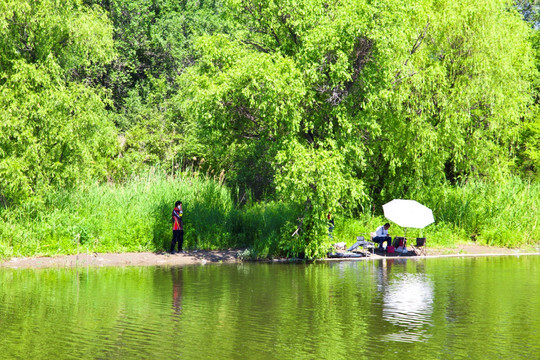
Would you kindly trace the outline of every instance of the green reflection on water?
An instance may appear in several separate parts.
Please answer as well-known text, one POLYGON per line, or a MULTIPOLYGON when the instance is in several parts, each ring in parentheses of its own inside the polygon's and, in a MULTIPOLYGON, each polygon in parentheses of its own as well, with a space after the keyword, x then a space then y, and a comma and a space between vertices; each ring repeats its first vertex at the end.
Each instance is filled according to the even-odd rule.
POLYGON ((0 357, 41 359, 62 358, 115 359, 120 358, 148 359, 205 358, 271 359, 280 358, 360 358, 522 358, 540 354, 539 338, 540 322, 539 257, 497 257, 411 260, 343 262, 302 265, 265 264, 243 264, 173 268, 155 268, 149 267, 25 270, 4 269, 0 271, 0 357))

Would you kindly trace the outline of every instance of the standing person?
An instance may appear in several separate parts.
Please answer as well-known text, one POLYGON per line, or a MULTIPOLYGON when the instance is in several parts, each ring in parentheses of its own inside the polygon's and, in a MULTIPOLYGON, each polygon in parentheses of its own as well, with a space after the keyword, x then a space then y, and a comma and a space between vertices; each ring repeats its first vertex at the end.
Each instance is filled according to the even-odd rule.
POLYGON ((374 242, 379 244, 379 250, 383 250, 383 243, 387 241, 387 246, 391 245, 391 240, 393 239, 389 236, 388 231, 389 227, 390 229, 390 225, 391 224, 387 223, 383 225, 379 227, 378 227, 373 238, 374 242))
POLYGON ((328 234, 331 240, 333 237, 332 233, 334 229, 335 225, 334 223, 334 219, 331 215, 331 213, 328 213, 327 217, 329 229, 328 227, 328 234))
POLYGON ((182 201, 176 201, 175 206, 172 212, 173 230, 173 236, 170 249, 170 253, 173 254, 175 253, 174 249, 177 242, 178 242, 178 252, 182 254, 183 236, 184 231, 183 228, 183 222, 182 217, 183 213, 182 206, 182 201))

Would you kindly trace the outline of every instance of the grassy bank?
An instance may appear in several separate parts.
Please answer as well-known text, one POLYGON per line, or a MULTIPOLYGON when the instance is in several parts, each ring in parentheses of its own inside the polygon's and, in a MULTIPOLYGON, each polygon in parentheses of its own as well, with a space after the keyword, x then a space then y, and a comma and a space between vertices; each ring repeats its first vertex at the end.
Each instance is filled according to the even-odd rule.
MULTIPOLYGON (((527 182, 515 177, 506 181, 494 184, 479 182, 471 182, 458 187, 443 186, 438 188, 427 189, 410 197, 432 208, 435 219, 435 223, 423 229, 406 229, 407 237, 428 237, 431 244, 441 246, 450 246, 465 241, 475 241, 479 244, 504 247, 519 247, 540 243, 540 184, 527 182)), ((342 219, 341 227, 336 225, 335 239, 350 243, 355 236, 368 234, 387 221, 383 216, 376 216, 372 214, 365 214, 357 219, 342 219)), ((405 233, 405 229, 393 224, 390 230, 391 235, 401 236, 405 233)))
POLYGON ((469 239, 474 239, 481 244, 509 247, 518 247, 530 244, 534 244, 540 242, 540 227, 538 221, 540 214, 540 183, 531 183, 515 178, 493 184, 488 184, 480 182, 471 182, 461 187, 443 187, 426 192, 417 197, 432 208, 438 222, 452 227, 460 232, 462 237, 469 239))
POLYGON ((235 206, 230 190, 219 182, 185 173, 173 178, 153 174, 133 179, 125 184, 94 184, 81 186, 75 191, 60 191, 49 193, 45 199, 30 201, 15 209, 3 209, 0 227, 0 257, 69 254, 89 252, 163 251, 169 247, 171 235, 171 212, 176 200, 184 201, 185 248, 198 249, 216 249, 252 247, 262 254, 278 251, 275 247, 281 226, 290 215, 284 207, 274 203, 257 205, 241 210, 235 206))
MULTIPOLYGON (((56 191, 39 200, 35 199, 16 208, 2 210, 0 228, 0 258, 11 257, 99 252, 158 251, 166 250, 170 244, 171 230, 170 214, 175 200, 182 200, 184 205, 185 247, 191 249, 206 249, 249 248, 247 255, 257 257, 282 255, 283 242, 292 231, 283 225, 296 217, 291 207, 275 202, 249 204, 241 208, 235 205, 235 195, 219 181, 184 173, 175 177, 151 174, 133 179, 123 184, 94 184, 81 186, 75 191, 56 191)), ((424 229, 407 229, 407 237, 426 236, 432 245, 449 246, 473 238, 480 244, 510 247, 516 247, 537 243, 540 238, 540 229, 537 224, 540 213, 540 186, 514 179, 501 184, 470 183, 461 187, 442 187, 425 191, 413 197, 433 209, 436 222, 424 229)), ((343 218, 336 214, 336 230, 323 247, 342 240, 351 245, 359 234, 366 236, 386 221, 380 214, 365 213, 354 219, 343 218)), ((403 235, 405 230, 394 224, 391 229, 392 235, 403 235)))

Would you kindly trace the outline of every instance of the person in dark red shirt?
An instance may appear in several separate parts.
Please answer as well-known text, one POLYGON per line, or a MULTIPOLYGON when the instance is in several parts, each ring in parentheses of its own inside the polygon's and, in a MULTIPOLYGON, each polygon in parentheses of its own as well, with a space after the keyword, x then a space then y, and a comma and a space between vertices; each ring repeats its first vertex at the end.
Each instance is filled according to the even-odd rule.
POLYGON ((173 254, 175 253, 175 246, 178 242, 178 252, 183 253, 182 247, 183 243, 183 232, 184 234, 182 217, 183 213, 182 206, 182 201, 177 201, 174 208, 172 213, 173 229, 173 236, 170 249, 170 253, 173 254))

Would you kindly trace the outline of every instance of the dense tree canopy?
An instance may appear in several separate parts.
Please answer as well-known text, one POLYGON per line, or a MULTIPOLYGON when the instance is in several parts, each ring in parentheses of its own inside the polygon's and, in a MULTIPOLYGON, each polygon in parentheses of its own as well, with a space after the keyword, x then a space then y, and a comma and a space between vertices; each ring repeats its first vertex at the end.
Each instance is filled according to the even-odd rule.
POLYGON ((47 188, 49 185, 62 187, 92 176, 105 176, 104 160, 114 155, 115 141, 115 130, 105 111, 106 99, 104 90, 73 80, 74 73, 113 60, 112 28, 100 8, 87 8, 77 1, 67 1, 60 3, 53 1, 3 1, 0 6, 0 27, 2 34, 0 62, 0 196, 3 202, 15 202, 47 188))

